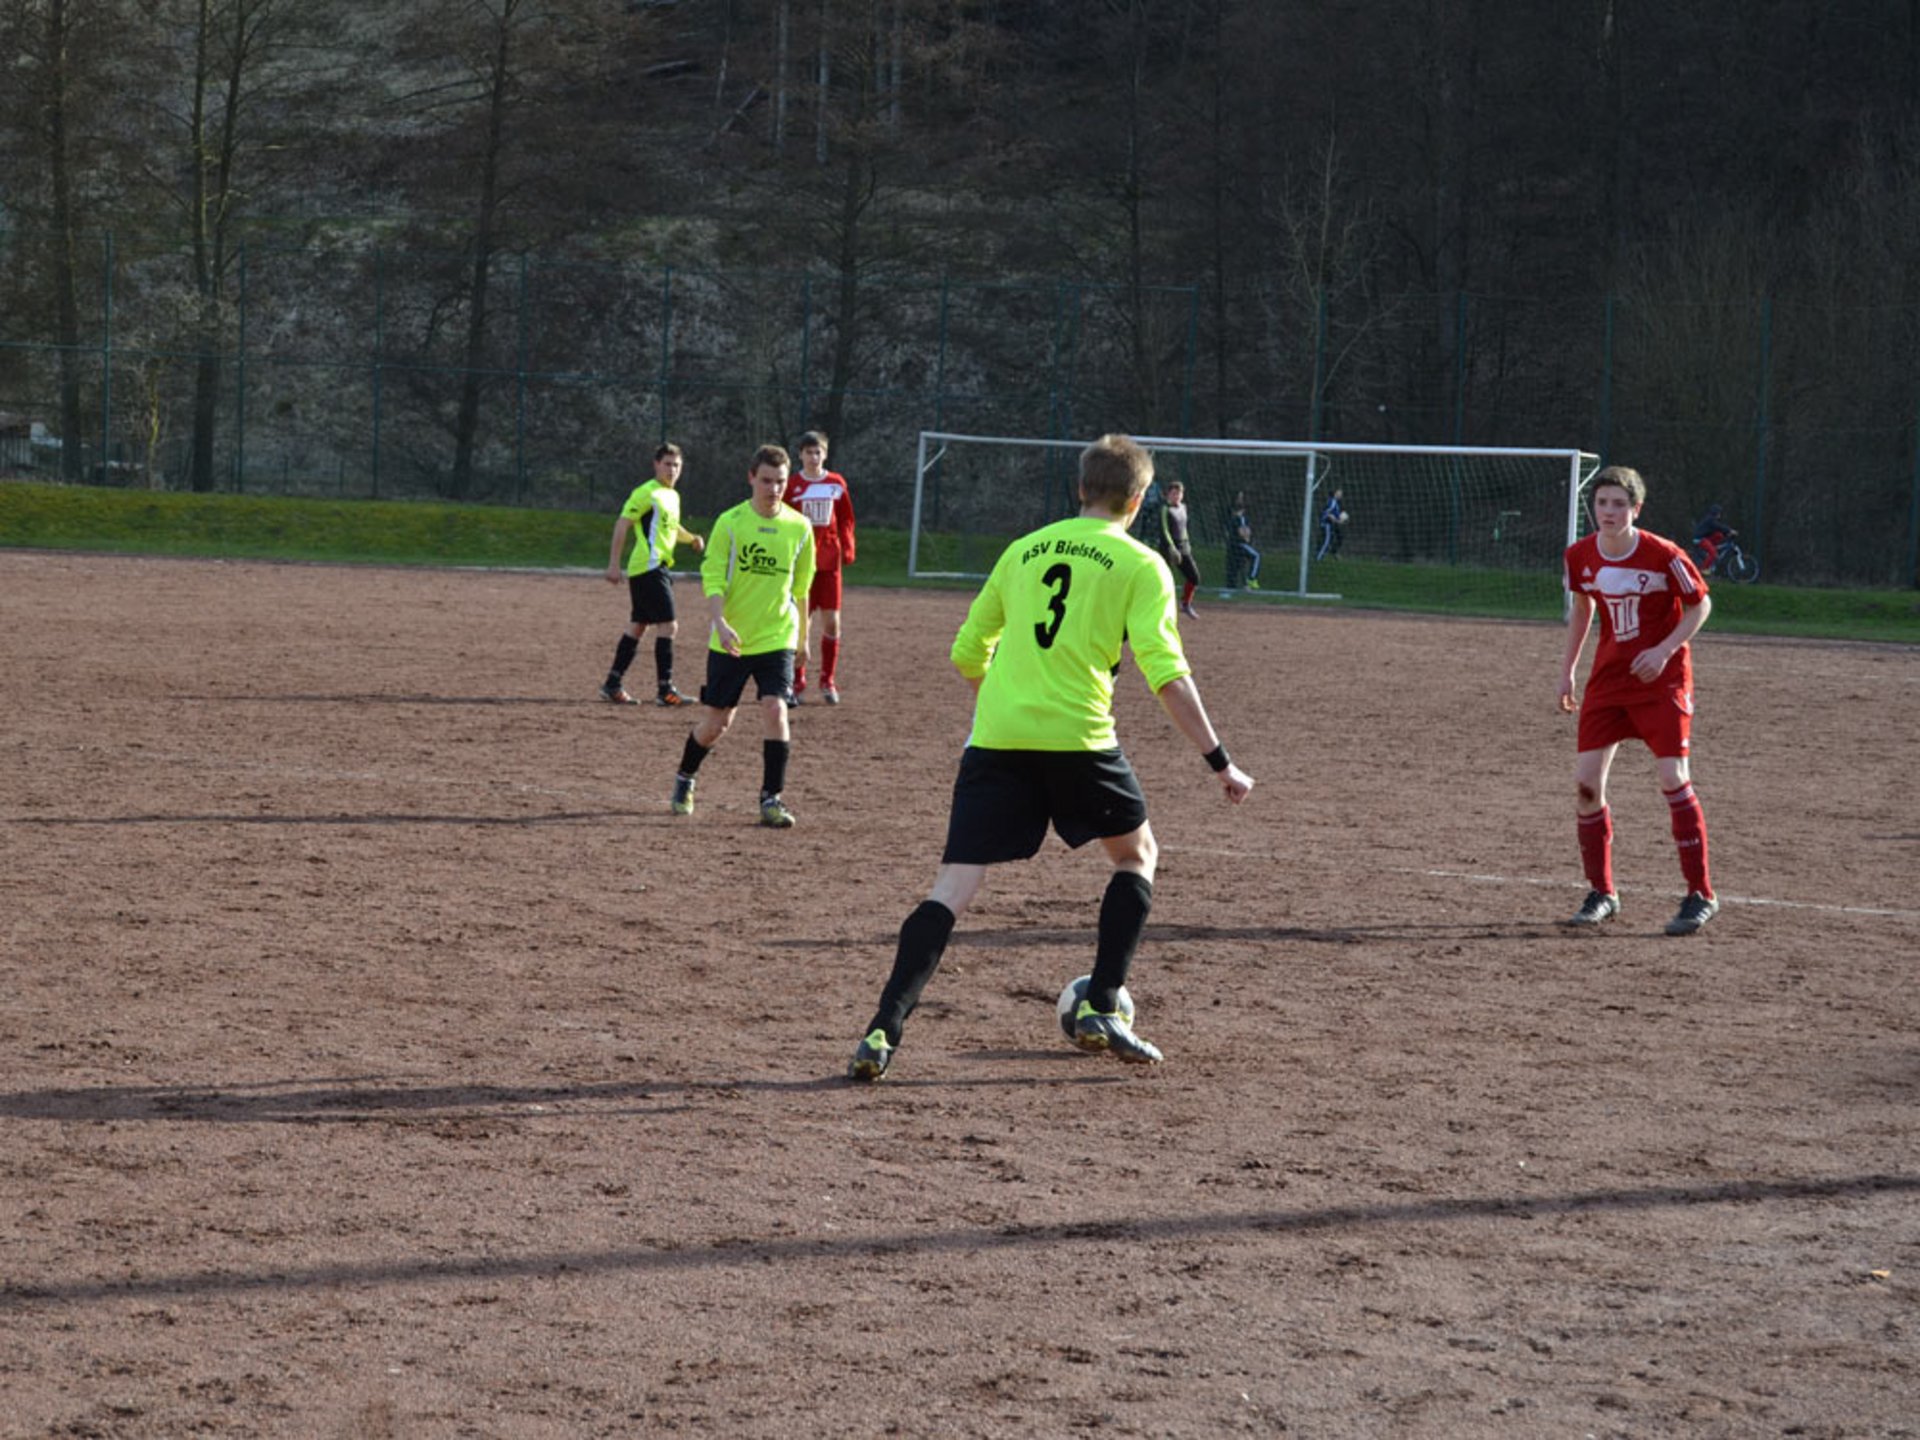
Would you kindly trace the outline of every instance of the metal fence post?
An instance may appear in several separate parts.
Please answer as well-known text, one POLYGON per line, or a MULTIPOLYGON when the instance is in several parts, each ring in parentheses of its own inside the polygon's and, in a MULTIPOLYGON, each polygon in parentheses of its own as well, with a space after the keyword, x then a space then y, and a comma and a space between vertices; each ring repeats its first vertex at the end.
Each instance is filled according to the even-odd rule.
POLYGON ((811 421, 810 409, 811 399, 809 378, 811 369, 810 358, 812 306, 812 285, 810 275, 803 278, 802 312, 802 328, 799 369, 800 387, 799 423, 804 427, 811 421))
POLYGON ((113 233, 109 230, 103 233, 103 291, 102 304, 103 322, 102 345, 102 435, 100 466, 100 483, 107 483, 109 473, 107 467, 111 460, 112 403, 113 298, 114 252, 113 233))
POLYGON ((1189 309, 1186 350, 1180 413, 1180 434, 1192 434, 1195 374, 1198 354, 1200 313, 1200 287, 1194 285, 1188 287, 1189 309))
POLYGON ((383 370, 385 277, 384 246, 376 246, 374 252, 374 315, 373 360, 371 370, 371 415, 370 498, 378 499, 380 492, 382 404, 383 396, 383 370))
POLYGON ((1329 319, 1327 295, 1323 286, 1316 297, 1316 324, 1310 392, 1310 408, 1308 424, 1308 438, 1310 442, 1318 442, 1323 434, 1326 381, 1325 364, 1329 319))
POLYGON ((660 370, 658 383, 660 416, 660 443, 667 443, 669 427, 669 403, 672 345, 672 290, 673 268, 669 265, 664 268, 662 284, 662 316, 660 370))
POLYGON ((1467 338, 1469 311, 1469 301, 1465 290, 1456 291, 1455 324, 1455 354, 1454 358, 1456 382, 1453 435, 1453 445, 1465 445, 1464 428, 1468 382, 1468 351, 1467 338))
POLYGON ((1611 439, 1616 312, 1616 295, 1609 290, 1604 300, 1603 323, 1603 347, 1600 382, 1598 454, 1603 463, 1608 460, 1611 449, 1611 439))
POLYGON ((1908 588, 1920 587, 1920 409, 1916 409, 1914 428, 1914 453, 1912 483, 1909 512, 1909 529, 1904 581, 1908 588))
POLYGON ((1770 422, 1770 383, 1773 311, 1771 297, 1761 301, 1761 342, 1756 415, 1756 453, 1752 525, 1755 543, 1761 554, 1766 554, 1765 499, 1770 422))
POLYGON ((235 492, 244 491, 245 422, 246 406, 245 384, 246 376, 247 260, 247 242, 243 238, 237 245, 237 281, 235 383, 235 436, 232 475, 235 492))
POLYGON ((527 381, 526 351, 527 347, 527 319, 529 262, 527 251, 520 254, 518 285, 516 336, 516 426, 515 449, 515 503, 524 503, 526 474, 525 455, 527 381))
MULTIPOLYGON (((933 428, 937 431, 944 431, 945 381, 949 338, 951 273, 942 273, 938 317, 938 335, 935 367, 933 428)), ((940 467, 936 459, 931 479, 932 487, 930 524, 937 526, 940 522, 941 508, 940 467)), ((913 537, 916 547, 919 538, 917 524, 913 537)), ((924 465, 924 439, 921 448, 924 465)))

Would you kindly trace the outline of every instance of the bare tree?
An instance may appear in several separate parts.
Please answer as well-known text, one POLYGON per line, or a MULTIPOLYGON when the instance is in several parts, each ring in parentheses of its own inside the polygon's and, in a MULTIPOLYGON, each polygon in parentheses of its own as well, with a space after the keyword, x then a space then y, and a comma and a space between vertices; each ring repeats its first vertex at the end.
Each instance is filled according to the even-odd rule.
POLYGON ((237 224, 244 194, 241 170, 251 107, 269 82, 263 73, 268 33, 276 18, 277 0, 195 0, 187 134, 189 192, 186 201, 193 285, 199 301, 195 327, 195 360, 189 478, 194 491, 215 489, 214 457, 224 345, 224 298, 236 252, 237 224))
POLYGON ((85 434, 80 306, 80 239, 86 207, 104 198, 95 192, 120 170, 106 159, 109 146, 92 120, 109 102, 118 77, 112 57, 114 35, 131 21, 109 0, 15 0, 0 12, 0 51, 15 54, 16 87, 0 94, 0 127, 13 127, 23 144, 17 176, 41 178, 43 185, 21 184, 5 196, 18 212, 44 226, 41 259, 52 301, 54 337, 58 352, 58 427, 61 438, 61 473, 73 480, 82 475, 85 434))
POLYGON ((442 0, 414 15, 400 37, 399 56, 411 81, 396 99, 395 110, 414 126, 419 153, 395 164, 400 174, 433 192, 441 207, 453 213, 465 237, 458 290, 434 313, 459 316, 459 381, 451 424, 453 454, 445 489, 457 499, 474 494, 495 316, 495 293, 501 260, 603 208, 616 207, 625 171, 612 157, 613 129, 605 121, 610 80, 627 56, 602 7, 583 0, 442 0))

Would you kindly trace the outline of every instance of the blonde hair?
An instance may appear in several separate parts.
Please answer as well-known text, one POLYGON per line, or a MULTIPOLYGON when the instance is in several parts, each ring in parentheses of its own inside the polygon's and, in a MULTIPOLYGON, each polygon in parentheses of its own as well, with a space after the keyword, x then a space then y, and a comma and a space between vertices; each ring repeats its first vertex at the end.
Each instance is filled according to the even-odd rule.
POLYGON ((1129 504, 1143 494, 1152 482, 1154 470, 1151 454, 1125 434, 1111 433, 1102 436, 1082 451, 1079 464, 1081 497, 1084 504, 1101 504, 1117 515, 1125 513, 1129 504))

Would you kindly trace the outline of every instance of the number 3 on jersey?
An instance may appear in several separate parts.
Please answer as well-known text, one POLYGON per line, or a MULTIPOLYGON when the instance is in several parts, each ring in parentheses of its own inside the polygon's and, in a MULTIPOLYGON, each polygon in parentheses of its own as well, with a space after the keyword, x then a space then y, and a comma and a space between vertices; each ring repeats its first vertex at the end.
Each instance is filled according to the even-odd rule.
POLYGON ((1051 617, 1050 623, 1035 623, 1034 629, 1037 642, 1042 649, 1050 649, 1065 618, 1066 600, 1071 586, 1072 570, 1068 564, 1061 562, 1053 565, 1041 576, 1042 583, 1054 591, 1047 602, 1051 617))

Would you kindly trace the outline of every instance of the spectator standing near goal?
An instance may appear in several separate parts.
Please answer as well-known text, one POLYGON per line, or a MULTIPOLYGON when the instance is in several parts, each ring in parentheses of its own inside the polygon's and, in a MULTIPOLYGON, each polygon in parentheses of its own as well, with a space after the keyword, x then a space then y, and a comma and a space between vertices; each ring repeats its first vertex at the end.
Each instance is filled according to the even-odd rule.
POLYGON ((796 650, 804 647, 806 632, 805 599, 814 576, 814 534, 804 517, 783 502, 791 464, 784 448, 765 444, 755 453, 749 471, 750 499, 726 511, 714 522, 700 574, 711 620, 706 682, 699 695, 703 710, 687 739, 669 803, 674 815, 691 815, 697 774, 708 754, 730 726, 748 680, 754 680, 764 718, 763 775, 759 804, 761 825, 789 829, 796 821, 782 797, 791 748, 787 709, 796 650))
POLYGON ((852 1080, 875 1081, 886 1073, 908 1019, 939 964, 958 917, 979 892, 988 866, 1033 857, 1051 825, 1070 847, 1099 839, 1113 868, 1099 912, 1096 955, 1091 980, 1073 1018, 1075 1044, 1137 1063, 1158 1063, 1162 1052, 1133 1033, 1117 1002, 1150 911, 1157 852, 1139 782, 1118 743, 1112 712, 1113 687, 1124 643, 1176 726, 1215 771, 1228 801, 1243 801, 1254 781, 1230 761, 1207 716, 1179 641, 1170 573, 1153 551, 1126 533, 1152 477, 1152 457, 1128 437, 1107 434, 1080 454, 1080 514, 1028 534, 1003 552, 953 642, 950 659, 977 692, 973 724, 954 787, 945 848, 931 891, 901 926, 893 965, 875 1014, 847 1069, 852 1080))
POLYGON ((1612 825, 1606 790, 1609 771, 1621 742, 1637 737, 1653 752, 1688 893, 1666 930, 1667 935, 1693 935, 1720 909, 1709 876, 1708 832, 1704 813, 1689 776, 1690 729, 1694 710, 1690 646, 1712 610, 1706 584, 1692 560, 1678 545, 1635 526, 1647 495, 1638 471, 1612 465, 1596 475, 1589 500, 1597 529, 1565 551, 1565 581, 1572 600, 1559 686, 1559 709, 1575 712, 1576 668, 1596 609, 1601 616, 1601 630, 1584 698, 1579 704, 1576 811, 1579 846, 1590 892, 1569 925, 1595 927, 1620 912, 1612 868, 1612 825))
POLYGON ((1163 486, 1163 503, 1157 507, 1154 545, 1168 566, 1184 578, 1179 604, 1180 613, 1189 618, 1196 618, 1192 598, 1202 578, 1192 551, 1188 510, 1183 482, 1173 481, 1163 486))
MULTIPOLYGON (((825 468, 829 442, 823 431, 811 430, 801 436, 797 447, 801 468, 790 479, 784 501, 802 512, 813 526, 817 568, 808 601, 809 612, 819 612, 820 695, 825 704, 838 705, 837 668, 841 644, 842 568, 856 562, 855 517, 848 485, 843 475, 825 468)), ((793 697, 796 704, 806 689, 807 655, 804 648, 796 657, 793 697)))
POLYGON ((1342 489, 1336 486, 1320 516, 1321 539, 1315 559, 1324 559, 1337 554, 1342 546, 1344 528, 1350 516, 1344 506, 1342 489))
POLYGON ((622 508, 613 528, 606 578, 611 585, 626 580, 630 599, 630 626, 618 640, 608 673, 599 692, 604 701, 628 705, 639 703, 623 688, 625 675, 649 626, 655 628, 656 705, 678 706, 689 702, 673 685, 676 618, 671 571, 677 541, 683 539, 697 551, 704 549, 703 537, 680 526, 681 500, 677 487, 685 460, 680 446, 669 442, 659 446, 653 457, 654 477, 633 490, 622 508), (630 557, 622 564, 629 535, 636 535, 630 557))
POLYGON ((1246 492, 1237 492, 1226 520, 1227 584, 1231 589, 1238 585, 1254 590, 1259 589, 1258 578, 1261 560, 1261 552, 1252 544, 1254 535, 1246 492))

